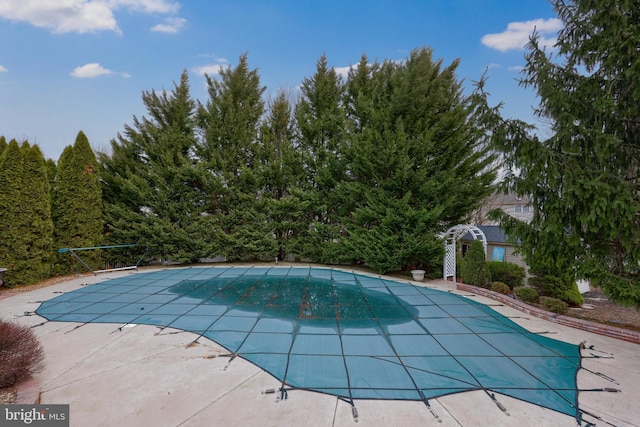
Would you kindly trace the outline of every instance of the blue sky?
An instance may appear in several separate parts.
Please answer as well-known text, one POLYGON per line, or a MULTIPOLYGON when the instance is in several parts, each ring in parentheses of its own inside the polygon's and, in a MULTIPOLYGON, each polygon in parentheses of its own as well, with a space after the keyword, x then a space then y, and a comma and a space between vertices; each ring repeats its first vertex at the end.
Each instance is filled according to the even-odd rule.
POLYGON ((215 77, 220 67, 235 66, 240 55, 247 52, 249 66, 258 70, 268 98, 283 89, 294 92, 304 78, 313 76, 318 58, 325 53, 330 66, 340 70, 358 62, 363 53, 371 60, 402 60, 412 49, 424 46, 433 48, 435 57, 448 64, 458 57, 461 61, 457 74, 467 88, 487 70, 491 104, 504 103, 503 115, 522 119, 535 124, 531 111, 537 101, 531 92, 518 86, 516 80, 524 63, 524 46, 534 27, 552 44, 560 25, 547 0, 271 0, 0 0, 0 135, 39 144, 46 157, 57 160, 64 147, 73 143, 79 130, 84 131, 95 150, 108 150, 111 140, 137 117, 147 114, 140 97, 143 90, 171 90, 183 70, 188 70, 193 97, 206 102, 203 71, 215 77))

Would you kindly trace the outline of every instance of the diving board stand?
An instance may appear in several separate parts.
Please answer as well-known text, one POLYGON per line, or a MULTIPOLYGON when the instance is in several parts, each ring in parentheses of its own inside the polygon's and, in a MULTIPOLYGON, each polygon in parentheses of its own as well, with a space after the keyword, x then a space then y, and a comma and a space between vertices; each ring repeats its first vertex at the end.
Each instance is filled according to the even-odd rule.
POLYGON ((87 269, 94 275, 100 273, 116 271, 131 270, 137 270, 139 266, 146 256, 148 252, 148 246, 145 250, 144 254, 139 258, 135 264, 119 267, 111 268, 107 268, 99 270, 95 270, 90 267, 76 252, 91 250, 109 249, 126 248, 137 247, 137 244, 124 244, 122 245, 117 245, 99 246, 79 248, 64 248, 58 249, 58 253, 70 253, 74 257, 87 269))

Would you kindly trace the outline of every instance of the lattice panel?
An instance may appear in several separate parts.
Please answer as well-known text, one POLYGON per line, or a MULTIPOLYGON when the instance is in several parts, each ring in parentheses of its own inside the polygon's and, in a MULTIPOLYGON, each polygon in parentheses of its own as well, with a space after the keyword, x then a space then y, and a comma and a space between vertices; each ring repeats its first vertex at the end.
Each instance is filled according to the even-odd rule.
POLYGON ((444 267, 445 271, 445 279, 452 276, 455 276, 456 268, 456 256, 455 243, 451 244, 445 244, 445 263, 444 267))

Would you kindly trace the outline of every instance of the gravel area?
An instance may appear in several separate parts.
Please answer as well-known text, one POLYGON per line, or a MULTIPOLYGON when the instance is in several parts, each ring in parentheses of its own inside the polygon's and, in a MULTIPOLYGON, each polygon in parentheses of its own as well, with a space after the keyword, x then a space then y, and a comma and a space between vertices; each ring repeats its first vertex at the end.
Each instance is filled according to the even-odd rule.
POLYGON ((570 308, 567 315, 583 319, 597 322, 631 330, 640 331, 640 310, 634 307, 623 306, 619 304, 611 302, 603 293, 597 290, 593 290, 583 295, 584 299, 584 305, 580 308, 570 308))

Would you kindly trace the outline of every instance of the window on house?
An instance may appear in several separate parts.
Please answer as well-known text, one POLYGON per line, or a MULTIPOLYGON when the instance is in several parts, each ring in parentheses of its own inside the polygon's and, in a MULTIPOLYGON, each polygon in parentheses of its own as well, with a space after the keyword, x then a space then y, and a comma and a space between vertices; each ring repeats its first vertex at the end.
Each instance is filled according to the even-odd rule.
POLYGON ((524 213, 528 213, 530 208, 529 205, 524 205, 522 208, 522 212, 524 213))
POLYGON ((515 212, 518 213, 522 213, 522 208, 523 208, 521 204, 515 204, 515 212))

